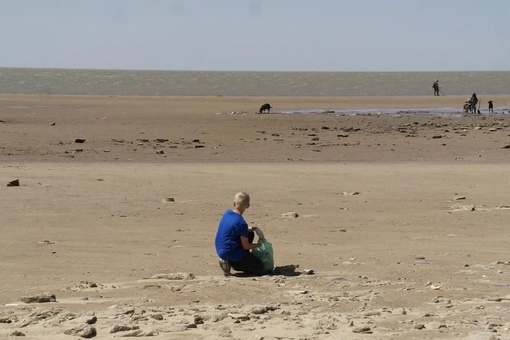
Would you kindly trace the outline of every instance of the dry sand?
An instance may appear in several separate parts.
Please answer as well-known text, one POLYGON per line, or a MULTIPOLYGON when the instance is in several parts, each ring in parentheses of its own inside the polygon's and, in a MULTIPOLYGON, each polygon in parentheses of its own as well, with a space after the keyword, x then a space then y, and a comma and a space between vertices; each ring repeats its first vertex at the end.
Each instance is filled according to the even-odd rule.
MULTIPOLYGON (((98 339, 151 336, 156 339, 510 339, 510 261, 508 249, 510 213, 510 115, 467 115, 456 119, 415 114, 349 116, 334 114, 297 115, 279 114, 262 115, 254 114, 266 98, 186 97, 148 98, 138 97, 4 96, 0 96, 0 202, 2 209, 0 225, 0 337, 24 333, 27 339, 68 339, 87 334, 98 339), (251 193, 252 205, 244 216, 251 225, 260 227, 274 246, 276 266, 299 265, 295 276, 224 277, 218 265, 213 240, 219 218, 240 189, 251 193), (21 298, 49 292, 57 302, 25 303, 21 298), (18 178, 21 186, 10 187, 6 184, 18 178), (298 213, 296 218, 284 216, 290 212, 298 213), (312 268, 315 274, 301 273, 312 268)), ((461 106, 464 97, 343 97, 335 98, 270 98, 274 111, 310 109, 394 109, 417 110, 461 106)), ((491 96, 497 107, 510 107, 510 96, 491 96)))

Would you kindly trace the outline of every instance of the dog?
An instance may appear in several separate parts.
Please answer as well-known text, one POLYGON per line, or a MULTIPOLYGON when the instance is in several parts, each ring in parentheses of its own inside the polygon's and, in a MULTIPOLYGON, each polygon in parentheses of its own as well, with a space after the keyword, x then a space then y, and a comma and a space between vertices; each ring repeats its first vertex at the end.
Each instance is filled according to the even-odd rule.
POLYGON ((268 114, 270 113, 270 109, 273 107, 268 103, 263 104, 260 108, 259 111, 260 115, 261 114, 265 112, 266 110, 268 114))

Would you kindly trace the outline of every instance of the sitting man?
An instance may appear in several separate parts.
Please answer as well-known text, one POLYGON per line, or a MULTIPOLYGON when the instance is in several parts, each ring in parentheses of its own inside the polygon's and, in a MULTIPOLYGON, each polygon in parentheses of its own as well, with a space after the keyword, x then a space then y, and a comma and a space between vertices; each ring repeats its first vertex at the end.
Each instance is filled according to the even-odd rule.
POLYGON ((260 229, 256 227, 249 227, 242 215, 250 205, 250 196, 244 192, 239 192, 234 196, 233 208, 226 211, 220 221, 215 239, 215 244, 217 253, 220 258, 219 263, 226 277, 230 274, 231 268, 252 275, 265 275, 263 262, 253 255, 250 250, 260 247, 260 243, 252 244, 255 232, 262 238, 264 237, 260 229))

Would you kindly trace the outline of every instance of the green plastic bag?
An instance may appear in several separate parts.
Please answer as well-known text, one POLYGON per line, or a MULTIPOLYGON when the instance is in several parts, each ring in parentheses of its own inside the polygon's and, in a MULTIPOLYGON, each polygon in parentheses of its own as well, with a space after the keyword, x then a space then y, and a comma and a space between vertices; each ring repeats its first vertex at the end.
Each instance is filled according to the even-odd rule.
POLYGON ((260 239, 261 246, 252 250, 253 255, 259 259, 260 260, 261 260, 264 266, 264 270, 268 272, 268 273, 272 273, 274 268, 274 260, 272 244, 268 241, 265 239, 260 239))

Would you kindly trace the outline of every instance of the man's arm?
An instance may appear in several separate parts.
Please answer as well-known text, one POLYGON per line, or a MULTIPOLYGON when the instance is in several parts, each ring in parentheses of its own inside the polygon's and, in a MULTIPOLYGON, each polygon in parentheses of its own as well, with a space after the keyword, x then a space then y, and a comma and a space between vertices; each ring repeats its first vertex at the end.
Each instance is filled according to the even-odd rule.
POLYGON ((253 244, 249 243, 249 241, 248 237, 242 236, 240 236, 241 242, 243 249, 247 250, 254 249, 258 247, 262 244, 258 243, 253 244))

